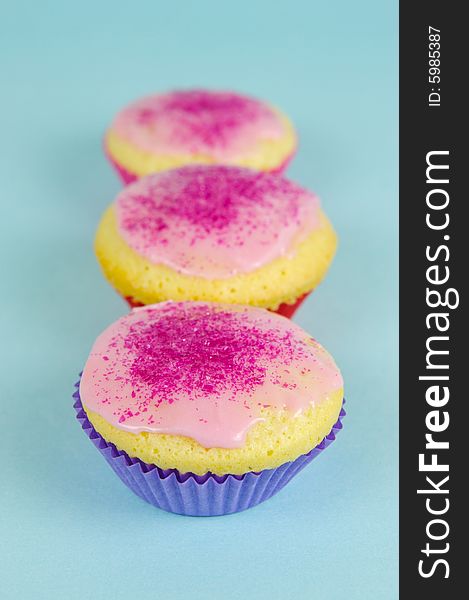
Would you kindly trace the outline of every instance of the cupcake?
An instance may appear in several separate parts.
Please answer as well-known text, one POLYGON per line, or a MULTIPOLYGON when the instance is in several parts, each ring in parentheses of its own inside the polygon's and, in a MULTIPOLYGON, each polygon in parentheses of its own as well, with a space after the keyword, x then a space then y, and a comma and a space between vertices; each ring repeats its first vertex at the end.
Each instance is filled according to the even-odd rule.
POLYGON ((288 319, 259 308, 196 302, 166 302, 135 309, 106 329, 97 339, 86 362, 75 397, 77 416, 86 432, 120 478, 138 495, 159 508, 187 515, 222 515, 243 510, 267 499, 280 489, 315 456, 331 442, 342 425, 343 383, 340 373, 332 358, 315 340, 288 319))
POLYGON ((296 149, 296 136, 289 119, 278 110, 259 100, 230 92, 199 90, 185 90, 150 96, 136 101, 119 112, 105 135, 105 152, 124 182, 128 183, 147 174, 194 163, 210 164, 219 163, 236 165, 266 171, 281 171, 286 165, 296 149))
POLYGON ((106 278, 132 306, 145 305, 167 300, 198 300, 259 306, 291 316, 307 293, 316 287, 326 273, 336 248, 336 235, 316 196, 294 183, 278 175, 222 165, 191 165, 147 176, 126 187, 104 214, 98 228, 95 243, 96 255, 106 278))

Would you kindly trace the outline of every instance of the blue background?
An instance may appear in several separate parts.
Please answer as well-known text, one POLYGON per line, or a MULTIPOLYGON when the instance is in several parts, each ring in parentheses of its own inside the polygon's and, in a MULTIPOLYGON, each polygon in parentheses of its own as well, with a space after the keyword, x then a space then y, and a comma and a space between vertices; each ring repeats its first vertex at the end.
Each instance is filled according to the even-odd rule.
POLYGON ((397 592, 397 1, 193 1, 189 2, 0 2, 0 109, 2 145, 1 174, 1 418, 0 596, 3 600, 160 598, 176 599, 391 599, 397 592), (98 218, 120 187, 101 151, 102 133, 116 110, 134 98, 152 91, 193 85, 238 89, 273 101, 291 115, 301 135, 301 147, 288 175, 318 192, 339 233, 341 247, 328 277, 297 315, 297 320, 332 352, 345 375, 348 415, 338 441, 273 500, 244 513, 213 519, 184 518, 158 511, 131 494, 119 481, 80 430, 72 409, 73 384, 97 333, 125 311, 124 304, 103 280, 93 255, 92 242, 98 218))

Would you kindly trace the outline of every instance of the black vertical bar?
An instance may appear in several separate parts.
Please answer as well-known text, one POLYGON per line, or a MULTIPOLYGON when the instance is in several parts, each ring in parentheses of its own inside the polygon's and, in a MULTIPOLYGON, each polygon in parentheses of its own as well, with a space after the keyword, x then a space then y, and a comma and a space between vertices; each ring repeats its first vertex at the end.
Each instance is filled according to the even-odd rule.
POLYGON ((469 236, 469 195, 463 183, 468 170, 466 146, 469 130, 463 90, 468 86, 467 45, 469 37, 462 13, 464 3, 429 0, 425 2, 401 2, 400 7, 400 418, 400 598, 408 599, 420 592, 425 600, 448 598, 446 594, 454 592, 454 598, 464 597, 464 538, 461 529, 468 519, 462 515, 468 500, 462 484, 469 469, 465 464, 468 451, 465 443, 464 418, 469 392, 465 376, 469 372, 468 329, 463 313, 466 302, 466 281, 469 276, 469 254, 465 241, 469 236))

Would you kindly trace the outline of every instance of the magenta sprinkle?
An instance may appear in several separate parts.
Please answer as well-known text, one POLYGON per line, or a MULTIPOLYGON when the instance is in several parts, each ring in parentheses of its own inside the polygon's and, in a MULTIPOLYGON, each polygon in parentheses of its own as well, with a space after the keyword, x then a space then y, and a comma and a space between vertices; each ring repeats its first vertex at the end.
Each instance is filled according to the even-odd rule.
POLYGON ((295 221, 299 226, 299 198, 305 194, 304 190, 292 182, 275 175, 240 168, 221 166, 188 166, 146 179, 147 187, 144 194, 139 185, 134 193, 132 187, 121 196, 119 203, 122 208, 120 227, 129 234, 143 236, 147 247, 166 245, 165 232, 172 223, 181 223, 180 237, 184 237, 184 223, 190 224, 191 243, 218 232, 217 244, 222 245, 242 246, 245 238, 256 232, 257 236, 262 236, 262 231, 271 236, 269 219, 259 220, 259 210, 267 214, 275 210, 281 221, 276 225, 286 227, 295 221))
POLYGON ((158 97, 159 102, 153 107, 143 107, 136 113, 136 119, 139 124, 146 126, 152 126, 164 117, 174 124, 172 138, 175 143, 182 144, 197 151, 201 144, 208 147, 228 147, 232 141, 233 135, 243 127, 257 121, 263 117, 272 118, 272 111, 264 104, 254 99, 241 96, 230 92, 220 93, 212 93, 202 90, 189 90, 158 97))
MULTIPOLYGON (((242 312, 226 311, 204 305, 187 307, 175 303, 152 311, 152 319, 133 322, 123 341, 124 348, 128 351, 121 359, 127 365, 133 390, 138 393, 143 384, 146 390, 151 390, 151 396, 142 400, 139 410, 143 410, 150 401, 158 405, 164 402, 171 404, 182 393, 186 396, 195 398, 218 394, 229 390, 233 401, 237 401, 237 392, 249 393, 264 383, 272 360, 280 361, 286 367, 304 356, 304 345, 294 338, 291 331, 280 332, 273 323, 271 329, 262 329, 244 321, 242 312)), ((123 422, 130 414, 126 413, 120 416, 119 422, 123 422)))

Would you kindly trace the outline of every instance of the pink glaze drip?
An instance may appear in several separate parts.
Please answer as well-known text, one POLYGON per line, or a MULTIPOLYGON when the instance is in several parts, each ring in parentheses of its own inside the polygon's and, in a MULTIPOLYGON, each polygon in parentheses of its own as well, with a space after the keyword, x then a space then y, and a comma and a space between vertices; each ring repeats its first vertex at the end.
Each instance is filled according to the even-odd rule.
POLYGON ((115 119, 111 127, 116 134, 144 151, 155 154, 176 155, 201 155, 210 156, 221 162, 232 162, 251 155, 260 140, 277 139, 285 135, 285 127, 276 114, 266 104, 255 99, 230 92, 199 90, 187 90, 155 95, 138 100, 121 111, 115 119))
POLYGON ((286 179, 279 176, 236 167, 192 165, 148 176, 130 185, 118 195, 116 205, 119 231, 126 243, 139 254, 153 263, 166 265, 181 273, 213 279, 221 279, 252 271, 279 257, 292 254, 296 246, 317 226, 319 202, 316 196, 286 179))
POLYGON ((81 378, 80 395, 86 407, 99 414, 115 427, 134 433, 145 431, 187 436, 207 447, 237 448, 243 446, 248 429, 261 419, 261 408, 286 409, 294 416, 313 404, 320 403, 343 386, 341 375, 330 355, 300 328, 287 319, 258 308, 187 302, 167 302, 135 309, 112 325, 99 336, 92 349, 81 378))

